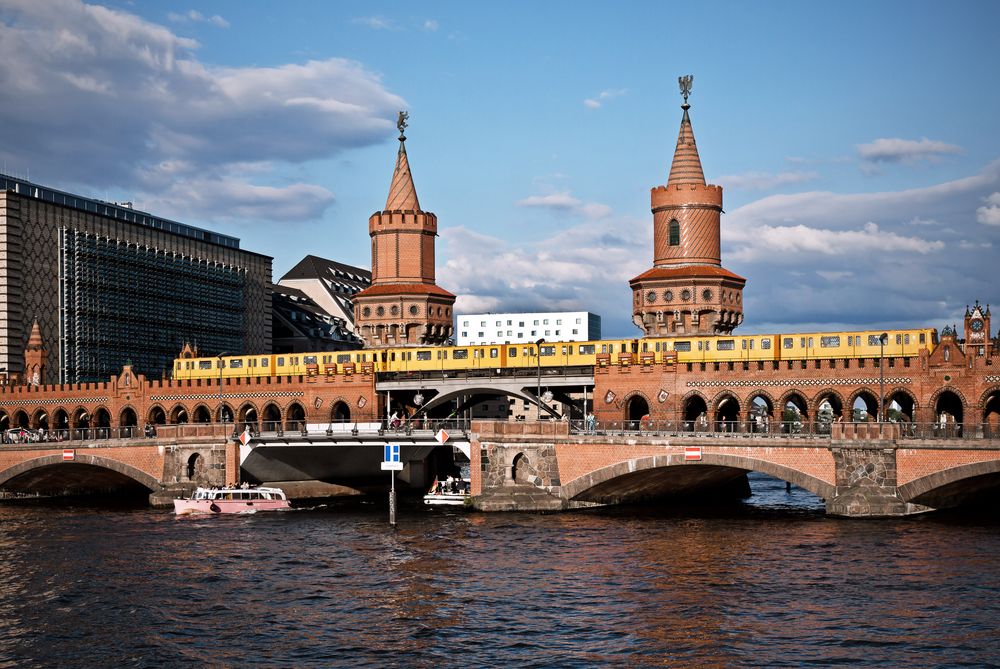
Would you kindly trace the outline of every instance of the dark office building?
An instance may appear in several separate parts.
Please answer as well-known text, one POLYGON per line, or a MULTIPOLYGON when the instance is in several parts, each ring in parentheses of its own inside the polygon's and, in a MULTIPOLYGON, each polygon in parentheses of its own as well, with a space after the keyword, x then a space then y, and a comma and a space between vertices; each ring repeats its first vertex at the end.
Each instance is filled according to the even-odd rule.
POLYGON ((129 203, 109 203, 70 194, 0 174, 0 366, 12 375, 22 372, 23 353, 33 322, 37 320, 48 351, 48 365, 42 383, 104 381, 129 361, 136 371, 159 379, 185 342, 193 342, 204 354, 271 351, 271 257, 240 250, 238 239, 136 211, 129 203))

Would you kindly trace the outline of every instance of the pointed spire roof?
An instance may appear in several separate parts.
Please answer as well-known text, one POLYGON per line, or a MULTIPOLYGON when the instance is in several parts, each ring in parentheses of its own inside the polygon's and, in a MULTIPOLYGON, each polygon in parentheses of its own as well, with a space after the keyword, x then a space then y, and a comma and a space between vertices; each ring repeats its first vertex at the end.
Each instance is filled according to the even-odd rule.
POLYGON ((681 123, 676 147, 667 184, 668 186, 685 185, 706 185, 699 154, 697 148, 691 123, 688 113, 690 106, 686 101, 682 106, 684 112, 681 123))
POLYGON ((405 136, 400 134, 400 144, 395 168, 386 204, 384 211, 415 210, 421 210, 413 182, 405 146, 405 136))
POLYGON ((39 349, 43 348, 44 344, 37 319, 35 319, 31 331, 28 342, 28 349, 39 349))

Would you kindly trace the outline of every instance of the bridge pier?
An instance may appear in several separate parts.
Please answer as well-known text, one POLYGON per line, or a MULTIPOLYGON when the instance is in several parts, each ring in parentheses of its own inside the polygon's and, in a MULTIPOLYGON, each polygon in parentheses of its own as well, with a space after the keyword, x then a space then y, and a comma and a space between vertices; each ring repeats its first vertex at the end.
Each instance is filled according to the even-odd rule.
POLYGON ((834 460, 836 485, 834 497, 826 500, 827 514, 848 517, 880 517, 908 515, 918 510, 917 505, 908 504, 899 497, 895 443, 887 441, 853 441, 832 445, 831 452, 834 460))

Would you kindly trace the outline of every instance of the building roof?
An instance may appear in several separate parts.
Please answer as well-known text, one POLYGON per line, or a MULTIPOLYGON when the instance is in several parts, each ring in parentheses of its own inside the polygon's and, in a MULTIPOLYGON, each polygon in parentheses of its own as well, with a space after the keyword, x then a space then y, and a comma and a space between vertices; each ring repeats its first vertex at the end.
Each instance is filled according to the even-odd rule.
POLYGON ((359 291, 371 283, 371 272, 365 269, 348 265, 312 255, 307 255, 279 280, 328 279, 348 286, 355 285, 359 291))
POLYGON ((404 211, 409 210, 414 211, 421 210, 412 177, 405 148, 405 138, 401 137, 397 160, 384 211, 404 211))
POLYGON ((710 265, 687 265, 679 267, 655 267, 630 280, 630 285, 640 281, 654 279, 699 278, 725 278, 745 283, 745 278, 718 266, 710 265))
POLYGON ((453 294, 433 284, 385 284, 369 287, 357 294, 358 297, 373 297, 389 295, 433 295, 450 298, 456 298, 453 294))
POLYGON ((688 113, 689 106, 686 102, 682 107, 684 111, 680 127, 678 138, 667 184, 668 186, 685 185, 705 185, 706 183, 690 119, 688 113))
POLYGON ((274 339, 277 346, 283 340, 298 338, 314 342, 319 349, 326 350, 343 345, 352 346, 360 344, 360 340, 352 333, 343 319, 330 315, 304 292, 295 288, 276 284, 272 296, 272 313, 274 321, 274 339))

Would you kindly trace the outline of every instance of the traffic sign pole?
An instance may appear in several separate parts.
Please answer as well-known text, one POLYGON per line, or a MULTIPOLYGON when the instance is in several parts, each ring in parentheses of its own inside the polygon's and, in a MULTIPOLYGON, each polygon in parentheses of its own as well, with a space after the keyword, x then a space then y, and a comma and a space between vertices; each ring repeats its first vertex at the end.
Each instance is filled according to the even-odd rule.
POLYGON ((395 470, 390 470, 391 480, 391 487, 389 495, 389 523, 392 528, 396 528, 396 505, 395 476, 395 470))

